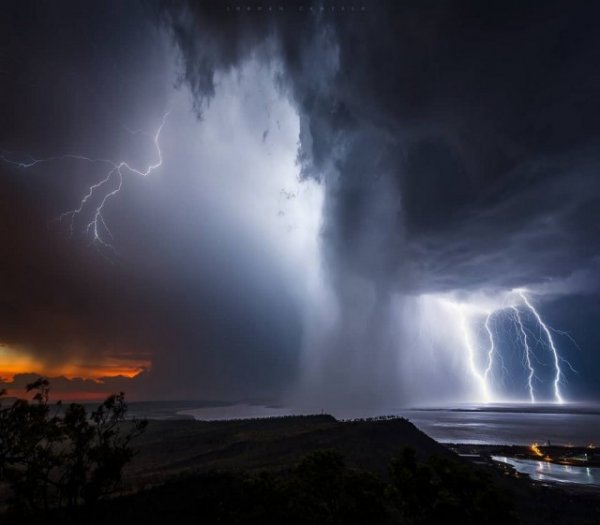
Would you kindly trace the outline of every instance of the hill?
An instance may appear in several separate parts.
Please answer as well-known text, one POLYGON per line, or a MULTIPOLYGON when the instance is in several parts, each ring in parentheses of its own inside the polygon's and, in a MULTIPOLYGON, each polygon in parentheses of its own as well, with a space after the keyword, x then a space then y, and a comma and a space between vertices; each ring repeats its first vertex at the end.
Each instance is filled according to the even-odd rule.
POLYGON ((431 456, 449 457, 453 454, 446 448, 427 436, 406 419, 400 418, 352 421, 341 422, 328 415, 316 415, 206 422, 189 420, 150 421, 147 431, 136 443, 139 453, 126 471, 126 482, 132 488, 156 483, 182 474, 220 470, 241 470, 252 471, 279 468, 292 465, 309 452, 319 449, 336 449, 342 453, 350 467, 386 474, 390 458, 398 454, 404 446, 408 446, 415 450, 418 458, 424 460, 431 456))

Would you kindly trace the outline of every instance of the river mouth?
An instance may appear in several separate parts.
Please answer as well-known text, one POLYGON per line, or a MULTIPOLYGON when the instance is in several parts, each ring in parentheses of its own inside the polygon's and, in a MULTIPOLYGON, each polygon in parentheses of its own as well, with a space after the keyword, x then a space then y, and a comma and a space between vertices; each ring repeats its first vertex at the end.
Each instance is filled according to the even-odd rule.
POLYGON ((531 479, 537 481, 594 486, 600 486, 600 467, 592 467, 572 465, 564 465, 541 460, 525 459, 494 455, 490 458, 497 462, 511 465, 517 472, 529 475, 531 479))

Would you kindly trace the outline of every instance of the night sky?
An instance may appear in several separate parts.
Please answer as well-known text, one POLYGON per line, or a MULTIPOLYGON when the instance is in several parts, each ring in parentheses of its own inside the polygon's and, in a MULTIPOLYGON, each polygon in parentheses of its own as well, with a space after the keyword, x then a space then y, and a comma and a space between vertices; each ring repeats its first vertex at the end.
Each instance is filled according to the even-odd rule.
POLYGON ((488 383, 494 399, 528 399, 523 345, 512 306, 518 307, 534 354, 536 400, 552 400, 553 367, 544 333, 514 289, 523 289, 553 333, 561 365, 560 387, 567 401, 600 399, 600 5, 594 2, 475 1, 267 2, 188 1, 158 2, 8 0, 0 8, 0 292, 0 385, 16 393, 35 373, 52 376, 55 390, 68 397, 93 398, 124 389, 131 399, 252 400, 321 407, 355 405, 379 407, 480 399, 478 381, 489 362, 488 320, 496 346, 488 383), (85 201, 81 200, 122 161, 142 172, 155 165, 147 177, 123 167, 121 187, 116 172, 85 201), (104 197, 115 190, 102 207, 101 222, 93 222, 104 197))

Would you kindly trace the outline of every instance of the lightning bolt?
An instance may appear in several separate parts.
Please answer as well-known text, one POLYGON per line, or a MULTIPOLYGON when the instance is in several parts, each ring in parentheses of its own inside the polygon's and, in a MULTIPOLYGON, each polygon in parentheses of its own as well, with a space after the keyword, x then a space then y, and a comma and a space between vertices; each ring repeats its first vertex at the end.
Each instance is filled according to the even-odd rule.
MULTIPOLYGON (((502 379, 504 381, 505 376, 510 374, 505 365, 505 362, 501 352, 500 353, 496 346, 493 353, 494 359, 497 358, 500 364, 502 373, 503 374, 502 379)), ((497 319, 494 319, 494 329, 491 333, 490 343, 493 339, 495 341, 498 336, 497 319)), ((490 319, 492 314, 495 315, 503 312, 503 309, 493 311, 490 315, 490 319)), ((489 321, 488 324, 489 327, 489 321)))
POLYGON ((468 355, 469 370, 479 385, 484 402, 490 402, 490 396, 486 377, 479 372, 475 363, 475 350, 471 338, 470 330, 467 324, 466 316, 462 305, 457 305, 457 309, 460 319, 460 325, 468 355))
MULTIPOLYGON (((163 115, 160 125, 152 137, 153 144, 156 152, 156 161, 150 164, 144 169, 139 169, 134 167, 125 160, 115 161, 108 159, 94 158, 78 154, 68 154, 37 159, 29 155, 29 160, 13 160, 4 154, 0 155, 1 160, 20 169, 27 169, 35 167, 41 164, 59 161, 72 160, 93 163, 107 164, 109 170, 103 178, 90 186, 77 207, 63 213, 58 218, 59 222, 69 218, 71 236, 74 232, 76 219, 91 207, 91 218, 84 231, 91 236, 93 244, 116 251, 114 247, 105 239, 107 235, 112 238, 112 233, 108 227, 103 214, 107 203, 121 191, 125 174, 146 177, 162 166, 163 160, 160 144, 160 136, 166 122, 169 112, 163 115), (93 208, 92 199, 97 199, 98 204, 93 208)), ((140 130, 133 131, 129 133, 151 135, 140 130)))
POLYGON ((556 330, 546 324, 538 311, 528 298, 526 289, 514 289, 507 297, 503 305, 495 309, 485 309, 476 303, 470 305, 453 301, 444 300, 455 309, 459 316, 459 327, 463 338, 467 364, 467 373, 473 377, 481 393, 481 399, 485 402, 490 402, 494 398, 490 382, 494 374, 494 367, 497 362, 501 364, 503 372, 508 373, 504 364, 504 360, 497 342, 497 335, 496 316, 501 314, 511 312, 507 319, 515 326, 518 345, 523 347, 523 365, 527 373, 527 379, 526 383, 530 402, 536 403, 535 386, 535 380, 540 380, 536 374, 534 361, 540 362, 535 354, 532 342, 546 347, 552 356, 554 367, 553 387, 554 399, 556 403, 565 403, 561 390, 561 385, 565 377, 561 368, 562 362, 576 373, 570 363, 560 355, 553 337, 553 333, 563 335, 567 333, 556 330), (480 369, 477 364, 479 349, 479 342, 474 335, 471 324, 471 312, 478 314, 484 312, 483 328, 487 337, 486 353, 487 363, 485 369, 480 369), (524 308, 531 313, 540 329, 540 336, 536 337, 527 326, 523 314, 524 308), (511 294, 516 294, 520 301, 508 300, 511 294))
POLYGON ((525 350, 525 358, 527 366, 529 372, 528 377, 528 387, 530 396, 530 400, 532 403, 536 401, 535 400, 533 385, 533 380, 535 376, 530 357, 531 351, 528 341, 527 334, 521 319, 519 311, 515 305, 511 306, 514 312, 516 321, 518 326, 521 333, 521 340, 525 350))
POLYGON ((521 298, 524 303, 534 316, 540 327, 543 331, 546 337, 547 343, 553 357, 555 370, 554 385, 554 396, 557 403, 564 403, 560 388, 561 379, 563 375, 560 366, 560 357, 550 330, 543 320, 538 312, 528 299, 523 289, 514 290, 521 298))
POLYGON ((490 346, 488 352, 488 365, 485 370, 483 376, 484 381, 485 381, 487 385, 487 379, 492 369, 495 352, 496 354, 495 342, 492 331, 489 324, 491 318, 494 312, 489 312, 487 316, 485 321, 484 326, 488 334, 490 346))

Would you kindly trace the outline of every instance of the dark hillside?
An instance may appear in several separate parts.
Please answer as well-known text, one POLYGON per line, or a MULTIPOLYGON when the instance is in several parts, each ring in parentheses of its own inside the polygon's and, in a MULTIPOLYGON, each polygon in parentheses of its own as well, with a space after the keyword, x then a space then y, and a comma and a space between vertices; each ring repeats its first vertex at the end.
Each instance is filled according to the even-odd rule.
POLYGON ((146 432, 137 442, 139 453, 127 471, 126 479, 136 485, 156 482, 182 473, 237 469, 260 470, 289 466, 308 453, 317 449, 330 448, 338 450, 343 454, 349 466, 385 474, 391 458, 405 446, 409 446, 416 451, 418 457, 423 460, 432 455, 448 457, 453 454, 419 430, 409 421, 399 418, 341 422, 327 415, 207 422, 186 420, 176 421, 151 421, 146 432))

